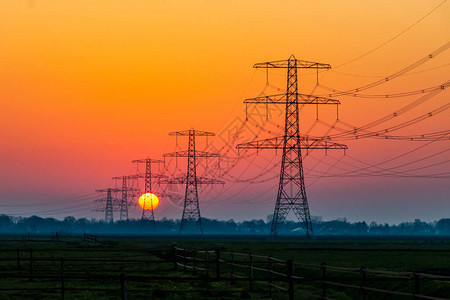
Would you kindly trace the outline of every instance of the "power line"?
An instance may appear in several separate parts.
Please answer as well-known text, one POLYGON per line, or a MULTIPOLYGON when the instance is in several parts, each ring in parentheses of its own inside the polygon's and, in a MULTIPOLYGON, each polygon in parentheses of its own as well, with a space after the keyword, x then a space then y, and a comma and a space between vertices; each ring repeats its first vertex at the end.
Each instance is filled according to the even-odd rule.
MULTIPOLYGON (((78 205, 63 208, 47 210, 35 211, 29 214, 35 215, 38 214, 51 214, 56 213, 73 212, 70 210, 80 210, 85 211, 87 208, 92 207, 92 203, 90 202, 91 203, 86 203, 81 205, 77 204, 78 205)), ((18 216, 16 215, 21 215, 24 213, 19 213, 21 214, 10 214, 8 215, 13 215, 18 216)))
MULTIPOLYGON (((382 168, 379 168, 379 166, 398 159, 402 157, 406 156, 423 148, 439 140, 439 138, 433 141, 432 141, 396 156, 376 164, 372 165, 364 163, 367 167, 360 168, 356 170, 346 170, 346 172, 334 174, 338 176, 351 174, 355 176, 360 174, 355 174, 355 173, 363 171, 369 171, 367 172, 377 173, 384 172, 392 170, 396 168, 400 168, 435 156, 442 153, 445 153, 447 150, 436 153, 429 156, 421 159, 417 159, 412 162, 407 163, 386 169, 382 168), (373 171, 374 168, 382 170, 380 171, 373 171)), ((394 172, 397 173, 401 173, 404 175, 411 175, 402 170, 401 172, 394 172)), ((361 174, 362 175, 368 175, 366 174, 361 174)))
POLYGON ((447 88, 450 84, 450 81, 448 81, 444 83, 443 84, 422 89, 410 91, 398 93, 388 94, 359 94, 361 93, 346 94, 346 92, 342 91, 320 84, 321 87, 330 91, 336 91, 340 93, 343 93, 343 96, 355 97, 360 98, 384 98, 382 99, 392 98, 405 97, 410 96, 427 93, 433 91, 442 89, 442 90, 447 88))
MULTIPOLYGON (((347 131, 335 126, 333 127, 343 132, 332 135, 329 135, 324 138, 328 139, 338 139, 347 137, 352 134, 357 140, 357 133, 360 131, 367 131, 367 129, 377 126, 399 116, 404 113, 429 100, 438 94, 440 90, 438 91, 433 91, 421 97, 415 101, 386 116, 362 126, 358 127, 354 127, 350 130, 347 131)), ((379 134, 383 132, 388 133, 386 132, 397 130, 411 125, 419 122, 433 116, 446 110, 450 108, 450 104, 448 103, 442 106, 441 106, 436 109, 425 114, 397 125, 370 133, 376 136, 377 132, 379 134)), ((319 119, 319 122, 327 126, 331 126, 331 125, 319 119)), ((341 123, 346 124, 344 121, 340 121, 341 123)), ((352 127, 349 123, 347 126, 352 127)), ((362 135, 364 138, 364 133, 362 135)))
MULTIPOLYGON (((81 201, 87 201, 97 198, 90 195, 96 195, 96 193, 88 193, 90 194, 86 194, 74 197, 56 200, 55 201, 45 202, 34 203, 26 204, 28 206, 38 206, 52 204, 57 205, 61 205, 69 203, 73 203, 81 201)), ((0 204, 1 207, 23 207, 23 204, 0 204)))
POLYGON ((450 47, 450 42, 448 42, 443 45, 426 56, 422 58, 410 65, 384 78, 360 87, 345 91, 329 93, 329 94, 320 95, 318 96, 332 97, 345 95, 357 93, 361 91, 366 90, 371 88, 382 84, 392 80, 412 70, 434 58, 445 51, 450 47))
POLYGON ((367 52, 359 56, 341 64, 334 68, 338 68, 353 62, 362 58, 372 53, 381 48, 387 44, 391 42, 412 28, 423 20, 443 5, 448 0, 444 0, 429 12, 409 26, 388 40, 378 46, 367 52))
MULTIPOLYGON (((333 70, 335 69, 331 69, 326 71, 327 72, 337 73, 338 74, 347 76, 365 78, 385 78, 385 76, 379 75, 369 75, 353 74, 339 71, 333 70)), ((413 72, 408 73, 401 75, 404 76, 408 76, 422 73, 434 70, 445 67, 450 66, 450 63, 448 63, 436 67, 430 68, 424 70, 413 72)))

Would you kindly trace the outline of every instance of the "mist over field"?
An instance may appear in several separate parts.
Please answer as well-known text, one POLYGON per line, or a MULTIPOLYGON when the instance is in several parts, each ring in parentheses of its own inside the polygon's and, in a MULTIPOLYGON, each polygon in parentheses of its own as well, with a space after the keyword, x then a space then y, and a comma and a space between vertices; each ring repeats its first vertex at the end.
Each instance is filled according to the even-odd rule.
MULTIPOLYGON (((43 218, 36 216, 26 218, 20 217, 10 217, 6 215, 0 215, 0 233, 7 234, 56 234, 72 234, 89 233, 113 235, 121 234, 140 235, 178 235, 180 226, 180 220, 162 219, 154 222, 137 220, 119 221, 108 223, 102 220, 81 218, 77 219, 70 216, 60 220, 52 218, 43 218)), ((313 235, 322 236, 346 236, 450 236, 450 219, 442 219, 432 222, 424 222, 418 219, 411 222, 405 222, 395 225, 360 222, 350 222, 343 218, 328 221, 324 221, 319 217, 312 217, 313 235)), ((205 235, 255 235, 268 236, 270 232, 271 216, 268 216, 266 220, 253 220, 237 222, 233 220, 220 220, 201 218, 205 235)), ((288 221, 280 228, 279 235, 304 236, 305 232, 298 222, 288 221)), ((193 224, 187 224, 183 233, 188 234, 198 234, 198 228, 193 224)))

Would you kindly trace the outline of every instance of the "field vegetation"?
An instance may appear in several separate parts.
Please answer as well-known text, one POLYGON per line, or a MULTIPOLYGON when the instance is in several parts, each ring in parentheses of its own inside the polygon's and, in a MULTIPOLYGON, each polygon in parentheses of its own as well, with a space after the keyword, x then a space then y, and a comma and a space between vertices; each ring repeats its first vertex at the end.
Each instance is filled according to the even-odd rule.
MULTIPOLYGON (((230 281, 230 253, 236 253, 234 260, 243 262, 244 268, 234 268, 234 275, 248 277, 248 255, 253 253, 255 266, 267 268, 267 261, 264 257, 269 255, 280 260, 278 271, 285 272, 285 260, 292 259, 295 263, 295 275, 306 279, 295 283, 295 295, 306 299, 312 294, 320 296, 323 286, 319 280, 321 276, 321 265, 350 268, 364 267, 371 270, 413 272, 450 276, 450 240, 444 238, 416 237, 390 238, 382 237, 315 237, 310 239, 295 237, 281 237, 275 240, 253 236, 240 237, 232 236, 185 236, 180 238, 172 236, 145 237, 113 236, 98 236, 95 244, 83 240, 83 236, 51 236, 4 236, 0 237, 0 274, 2 282, 0 289, 0 299, 98 299, 122 299, 125 284, 127 299, 222 299, 259 298, 289 299, 287 294, 273 289, 271 295, 267 284, 255 280, 267 276, 254 270, 255 281, 251 292, 247 281, 230 281), (183 267, 183 258, 178 259, 179 265, 175 269, 173 245, 180 249, 187 249, 190 256, 195 248, 199 260, 197 267, 208 267, 210 271, 206 272, 183 267), (223 280, 216 280, 214 260, 218 249, 224 262, 220 266, 220 273, 223 280), (211 250, 210 262, 201 262, 206 258, 204 250, 211 250)), ((443 298, 450 296, 450 280, 421 280, 420 293, 443 298)), ((350 299, 361 298, 361 291, 328 286, 328 297, 335 299, 350 299)), ((378 287, 410 292, 414 289, 412 280, 395 280, 391 282, 373 283, 378 287)), ((359 273, 343 273, 329 268, 326 275, 332 278, 348 278, 349 283, 359 284, 359 273)), ((381 297, 367 292, 367 299, 409 299, 406 297, 381 297)))

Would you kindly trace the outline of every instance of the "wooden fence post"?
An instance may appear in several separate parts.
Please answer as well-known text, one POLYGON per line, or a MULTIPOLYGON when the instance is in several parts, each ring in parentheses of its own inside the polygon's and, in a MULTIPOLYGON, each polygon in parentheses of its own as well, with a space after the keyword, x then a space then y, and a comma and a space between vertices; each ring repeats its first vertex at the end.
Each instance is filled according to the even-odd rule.
POLYGON ((414 299, 418 299, 419 298, 415 296, 419 294, 420 294, 420 279, 419 275, 417 275, 414 271, 413 275, 414 283, 414 299))
POLYGON ((174 270, 175 270, 179 269, 176 267, 178 267, 177 262, 177 255, 176 248, 173 244, 172 246, 173 260, 174 266, 174 270))
POLYGON ((197 271, 196 264, 196 256, 197 252, 195 247, 193 250, 193 269, 195 273, 197 271))
POLYGON ((253 291, 253 258, 252 253, 249 253, 249 287, 250 291, 253 291))
POLYGON ((273 266, 272 255, 269 255, 268 258, 268 274, 269 279, 268 283, 269 287, 269 296, 272 297, 273 292, 272 281, 273 275, 272 270, 273 272, 273 266))
POLYGON ((220 249, 218 249, 214 252, 216 252, 216 257, 215 261, 216 265, 216 278, 219 279, 220 279, 220 260, 221 254, 220 249))
POLYGON ((65 258, 61 257, 60 263, 60 267, 61 285, 61 299, 64 300, 65 298, 65 290, 64 273, 64 259, 65 258))
POLYGON ((234 254, 232 251, 230 255, 231 257, 231 267, 230 276, 232 280, 231 281, 232 284, 234 282, 233 278, 234 280, 234 254))
POLYGON ((322 277, 321 281, 322 287, 322 293, 321 297, 322 299, 326 299, 327 291, 327 287, 325 282, 326 280, 326 266, 325 262, 323 262, 320 267, 320 268, 322 272, 322 277))
POLYGON ((33 280, 33 260, 32 249, 31 247, 29 251, 30 259, 29 257, 30 261, 29 277, 30 282, 31 281, 33 280))
POLYGON ((210 252, 206 251, 206 264, 205 268, 206 272, 206 277, 209 278, 209 253, 210 252))
POLYGON ((360 271, 361 271, 362 280, 361 283, 361 287, 362 299, 365 300, 366 298, 366 292, 365 288, 366 284, 366 267, 361 267, 360 271))
POLYGON ((20 251, 21 250, 17 249, 17 270, 20 271, 20 251))
POLYGON ((293 261, 294 260, 290 259, 286 261, 287 265, 287 276, 288 290, 289 300, 294 300, 294 290, 293 275, 294 271, 293 266, 293 261))
POLYGON ((185 273, 187 270, 187 264, 186 266, 187 262, 186 253, 186 248, 183 248, 183 265, 184 269, 183 269, 185 273))
POLYGON ((121 299, 123 300, 127 300, 127 291, 125 277, 125 273, 121 273, 120 275, 121 287, 121 299))

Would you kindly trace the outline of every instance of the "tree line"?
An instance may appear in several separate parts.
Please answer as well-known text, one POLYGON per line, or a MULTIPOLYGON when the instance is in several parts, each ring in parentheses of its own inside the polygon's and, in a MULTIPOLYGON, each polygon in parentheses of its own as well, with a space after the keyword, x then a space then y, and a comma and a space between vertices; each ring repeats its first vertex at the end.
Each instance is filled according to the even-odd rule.
MULTIPOLYGON (((180 220, 163 219, 153 222, 134 219, 127 221, 119 221, 108 223, 102 220, 82 218, 76 219, 75 217, 69 216, 61 220, 53 218, 43 218, 38 216, 24 217, 14 217, 6 215, 0 215, 0 233, 7 234, 22 234, 26 233, 43 234, 65 233, 70 234, 88 233, 99 234, 146 234, 177 235, 180 227, 180 220)), ((360 222, 350 222, 343 218, 329 221, 325 221, 320 217, 312 217, 314 235, 339 235, 372 236, 421 236, 450 235, 450 218, 442 219, 432 222, 425 222, 418 219, 411 222, 405 222, 395 225, 360 222)), ((202 218, 202 223, 205 234, 244 235, 269 235, 272 216, 268 216, 266 220, 251 220, 247 221, 221 220, 202 218)), ((300 223, 288 220, 278 231, 278 235, 299 235, 304 236, 305 233, 300 223)), ((198 228, 194 226, 186 226, 187 230, 182 233, 199 233, 198 228)))

